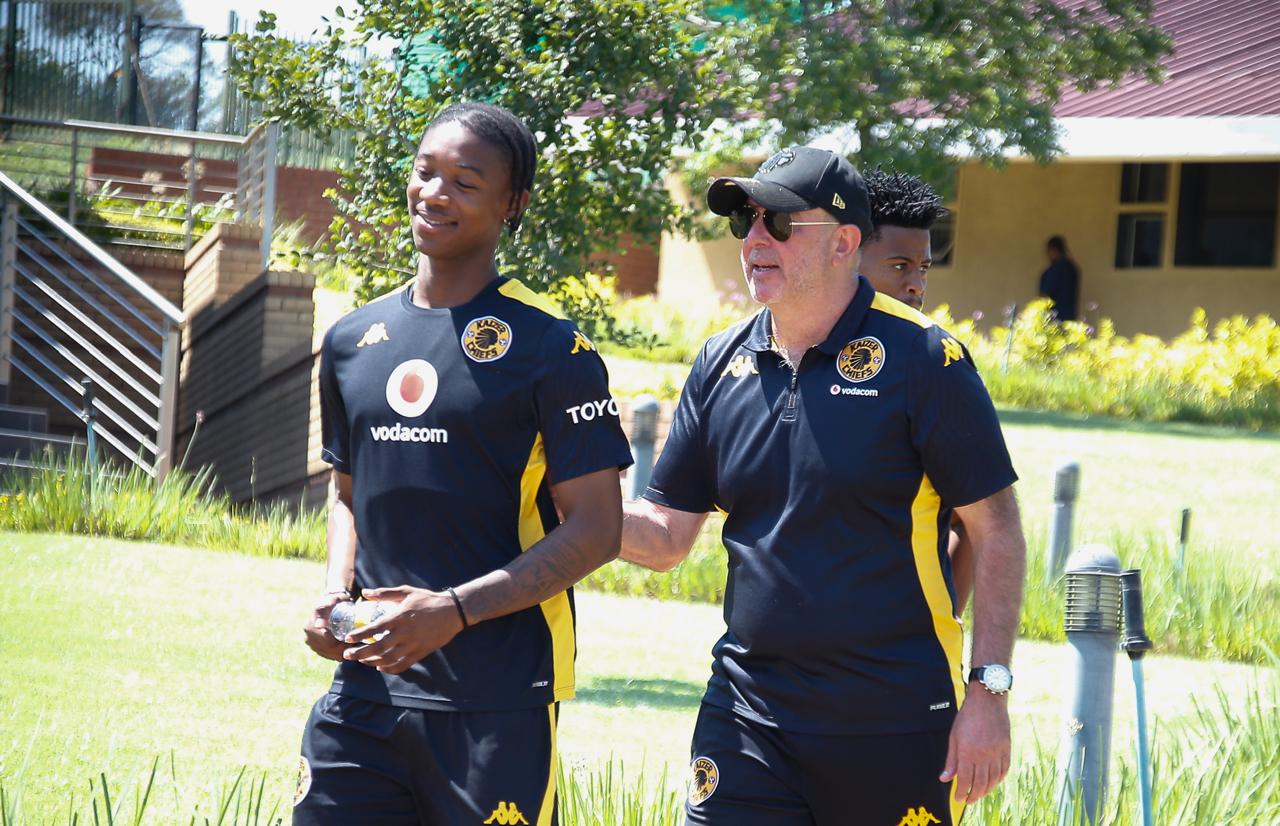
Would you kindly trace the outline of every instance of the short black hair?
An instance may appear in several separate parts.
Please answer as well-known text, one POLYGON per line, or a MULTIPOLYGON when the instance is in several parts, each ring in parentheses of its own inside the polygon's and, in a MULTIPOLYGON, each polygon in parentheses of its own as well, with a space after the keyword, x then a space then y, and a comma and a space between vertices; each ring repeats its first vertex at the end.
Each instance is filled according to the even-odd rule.
POLYGON ((1067 256, 1066 244, 1065 237, 1056 235, 1049 238, 1046 244, 1047 249, 1051 250, 1063 256, 1067 256))
MULTIPOLYGON (((522 193, 532 191, 538 156, 536 140, 530 129, 521 118, 503 107, 474 101, 466 101, 449 105, 438 113, 425 127, 422 139, 433 127, 454 121, 504 153, 510 162, 510 176, 514 200, 522 193)), ((507 221, 508 230, 513 234, 521 224, 522 212, 518 212, 507 221)))
POLYGON ((915 229, 928 229, 940 218, 948 212, 936 191, 919 177, 903 173, 887 173, 878 168, 867 173, 864 177, 869 196, 873 229, 866 240, 872 240, 877 237, 880 227, 884 225, 915 229))

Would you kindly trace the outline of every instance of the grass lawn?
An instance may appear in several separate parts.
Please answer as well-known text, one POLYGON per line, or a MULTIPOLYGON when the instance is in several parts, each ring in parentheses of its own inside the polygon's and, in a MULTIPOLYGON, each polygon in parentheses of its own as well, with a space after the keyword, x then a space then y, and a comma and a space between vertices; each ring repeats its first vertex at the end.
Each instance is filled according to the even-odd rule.
POLYGON ((1081 490, 1076 519, 1076 541, 1108 541, 1113 535, 1158 534, 1176 542, 1181 508, 1192 508, 1190 560, 1193 565, 1197 550, 1228 553, 1247 564, 1262 563, 1273 573, 1280 569, 1280 524, 1264 515, 1273 512, 1280 497, 1280 433, 1260 433, 1196 425, 1148 423, 1067 414, 1004 410, 1000 414, 1008 445, 1021 481, 1017 485, 1027 527, 1045 537, 1052 517, 1053 472, 1064 458, 1077 461, 1081 468, 1081 490))
MULTIPOLYGON (((198 800, 206 814, 241 766, 267 774, 267 804, 289 795, 301 728, 310 705, 327 687, 330 667, 304 649, 299 626, 323 574, 318 563, 57 535, 0 534, 0 580, 9 583, 0 599, 0 781, 24 791, 23 809, 36 823, 65 811, 70 794, 82 805, 99 771, 126 790, 145 778, 156 755, 173 759, 182 800, 170 789, 150 803, 151 822, 173 822, 172 814, 188 817, 198 800)), ((665 774, 675 786, 683 782, 689 735, 708 670, 710 645, 722 630, 718 607, 579 593, 579 698, 563 707, 560 747, 568 766, 596 769, 613 757, 622 757, 629 778, 644 772, 648 784, 665 774)), ((1154 655, 1147 658, 1148 702, 1154 728, 1164 728, 1192 712, 1195 695, 1212 703, 1212 687, 1222 687, 1232 704, 1240 702, 1253 685, 1273 678, 1271 670, 1210 662, 1177 660, 1154 655)), ((1069 697, 1068 649, 1026 642, 1019 645, 1013 715, 1018 747, 1056 743, 1069 697)), ((1131 748, 1133 694, 1127 661, 1117 661, 1115 753, 1131 748)))
MULTIPOLYGON (((1072 459, 1081 465, 1081 483, 1075 534, 1077 542, 1111 542, 1117 536, 1167 538, 1171 548, 1176 540, 1182 508, 1192 508, 1190 560, 1199 552, 1212 550, 1231 554, 1250 564, 1260 561, 1280 563, 1280 525, 1261 516, 1274 510, 1280 494, 1280 432, 1255 433, 1236 429, 1176 423, 1151 423, 1085 415, 1002 409, 1000 415, 1007 442, 1020 480, 1017 487, 1028 532, 1044 541, 1052 518, 1054 472, 1061 462, 1072 459)), ((606 354, 615 395, 634 395, 667 385, 681 388, 688 366, 649 362, 606 354)))

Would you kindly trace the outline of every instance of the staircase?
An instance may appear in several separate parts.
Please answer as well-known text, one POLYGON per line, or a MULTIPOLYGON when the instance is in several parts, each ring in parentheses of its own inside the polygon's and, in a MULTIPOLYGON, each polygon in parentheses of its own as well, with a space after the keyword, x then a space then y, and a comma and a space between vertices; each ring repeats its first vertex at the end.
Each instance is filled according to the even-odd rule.
POLYGON ((0 466, 30 467, 50 451, 60 455, 85 442, 86 378, 93 384, 94 433, 100 450, 120 464, 133 464, 159 479, 171 469, 180 338, 185 318, 180 310, 5 174, 0 172, 0 428, 0 466))

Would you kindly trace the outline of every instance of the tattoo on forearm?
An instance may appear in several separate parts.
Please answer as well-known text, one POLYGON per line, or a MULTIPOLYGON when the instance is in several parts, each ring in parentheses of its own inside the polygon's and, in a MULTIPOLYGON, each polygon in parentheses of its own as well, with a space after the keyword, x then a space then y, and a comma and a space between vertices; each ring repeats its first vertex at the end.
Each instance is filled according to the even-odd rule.
POLYGON ((565 527, 561 526, 525 552, 504 569, 502 581, 474 591, 468 598, 466 608, 470 616, 483 617, 505 613, 541 603, 567 589, 602 563, 601 554, 565 527))

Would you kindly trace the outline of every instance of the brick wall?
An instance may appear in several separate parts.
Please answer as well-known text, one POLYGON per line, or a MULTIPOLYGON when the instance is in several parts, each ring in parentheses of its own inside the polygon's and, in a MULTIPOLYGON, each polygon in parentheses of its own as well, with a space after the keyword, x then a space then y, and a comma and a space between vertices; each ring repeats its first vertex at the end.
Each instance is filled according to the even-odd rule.
POLYGON ((290 223, 301 219, 304 223, 299 240, 306 244, 310 244, 321 238, 327 238, 329 225, 336 214, 333 204, 324 197, 324 190, 337 187, 337 173, 330 171, 288 167, 280 167, 277 171, 277 212, 281 223, 290 223))
MULTIPOLYGON (((177 199, 186 198, 188 158, 183 156, 94 147, 87 163, 85 175, 91 186, 110 185, 128 195, 135 197, 177 199)), ((337 175, 333 171, 281 166, 277 168, 277 218, 282 225, 302 219, 304 225, 300 240, 307 245, 326 235, 328 226, 336 213, 331 203, 323 197, 324 189, 337 186, 337 175)), ((197 160, 196 199, 197 203, 215 203, 226 193, 236 191, 237 161, 201 158, 197 160)))
POLYGON ((617 251, 602 257, 603 261, 613 266, 617 280, 617 289, 620 294, 633 296, 652 294, 656 292, 659 268, 659 261, 657 239, 651 244, 644 243, 631 235, 623 235, 617 251))
MULTIPOLYGON (((171 200, 185 198, 189 184, 187 166, 191 159, 186 156, 99 147, 93 147, 85 168, 85 178, 91 188, 106 185, 127 195, 145 198, 162 198, 171 200)), ((196 202, 201 203, 215 203, 228 191, 235 192, 237 177, 237 162, 229 160, 196 158, 196 202)))
POLYGON ((295 500, 321 470, 315 421, 318 416, 317 360, 312 348, 314 278, 306 273, 263 272, 223 304, 211 302, 191 316, 182 360, 177 453, 180 457, 191 443, 189 467, 212 466, 220 487, 236 500, 284 498, 295 500), (196 429, 197 412, 203 413, 203 423, 196 429))

